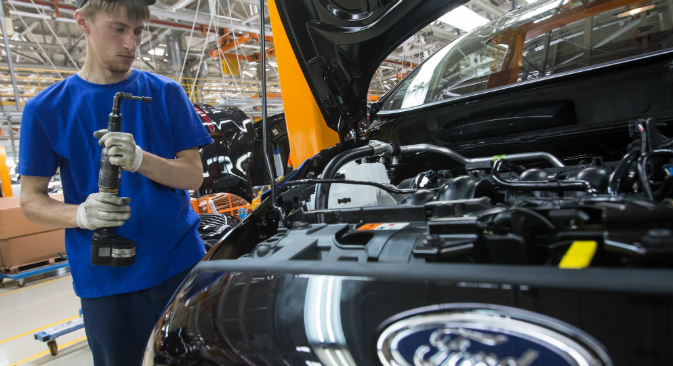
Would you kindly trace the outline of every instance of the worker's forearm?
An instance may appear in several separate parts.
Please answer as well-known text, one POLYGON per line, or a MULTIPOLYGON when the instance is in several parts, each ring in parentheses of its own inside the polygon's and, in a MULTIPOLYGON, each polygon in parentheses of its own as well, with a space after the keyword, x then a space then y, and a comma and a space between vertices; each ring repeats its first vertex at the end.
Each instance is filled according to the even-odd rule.
POLYGON ((165 159, 144 151, 143 154, 143 161, 137 172, 156 182, 175 189, 195 190, 199 188, 203 181, 203 172, 192 165, 180 159, 165 159))
POLYGON ((67 204, 57 201, 44 194, 21 195, 21 208, 23 213, 29 220, 42 225, 58 228, 74 228, 78 227, 76 218, 77 212, 79 206, 67 204))

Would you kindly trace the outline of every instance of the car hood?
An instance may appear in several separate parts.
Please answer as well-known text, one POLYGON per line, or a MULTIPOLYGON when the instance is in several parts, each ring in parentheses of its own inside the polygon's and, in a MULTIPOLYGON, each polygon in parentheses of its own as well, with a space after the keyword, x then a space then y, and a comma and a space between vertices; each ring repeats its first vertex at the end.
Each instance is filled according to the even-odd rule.
POLYGON ((340 132, 366 117, 367 113, 366 100, 370 82, 378 67, 395 48, 440 15, 464 4, 465 0, 276 0, 280 17, 301 69, 329 127, 340 132))

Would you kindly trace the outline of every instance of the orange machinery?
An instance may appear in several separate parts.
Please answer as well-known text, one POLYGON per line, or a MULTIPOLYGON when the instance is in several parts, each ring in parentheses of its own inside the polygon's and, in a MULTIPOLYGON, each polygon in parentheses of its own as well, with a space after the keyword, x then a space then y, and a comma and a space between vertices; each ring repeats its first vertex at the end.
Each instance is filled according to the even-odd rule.
POLYGON ((273 33, 273 39, 278 67, 287 127, 291 153, 290 152, 291 161, 297 166, 324 149, 332 146, 339 142, 338 134, 328 127, 314 98, 293 51, 278 12, 275 1, 269 1, 268 3, 273 33))

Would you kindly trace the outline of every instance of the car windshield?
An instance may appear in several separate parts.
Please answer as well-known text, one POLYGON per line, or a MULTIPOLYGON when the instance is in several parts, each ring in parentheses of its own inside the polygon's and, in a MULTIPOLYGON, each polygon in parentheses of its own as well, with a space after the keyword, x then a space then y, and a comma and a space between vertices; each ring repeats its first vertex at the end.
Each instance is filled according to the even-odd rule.
POLYGON ((393 110, 404 109, 455 98, 475 92, 542 77, 583 67, 609 62, 622 58, 670 48, 673 43, 673 19, 668 5, 671 1, 597 0, 589 2, 561 0, 542 0, 511 12, 465 35, 441 49, 413 71, 382 105, 382 110, 393 110))

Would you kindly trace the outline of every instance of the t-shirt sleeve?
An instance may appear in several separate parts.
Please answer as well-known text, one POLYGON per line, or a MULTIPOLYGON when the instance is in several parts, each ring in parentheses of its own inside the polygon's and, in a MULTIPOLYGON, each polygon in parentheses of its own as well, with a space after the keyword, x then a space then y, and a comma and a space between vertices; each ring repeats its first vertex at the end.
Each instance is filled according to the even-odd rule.
POLYGON ((191 102, 189 100, 185 92, 181 89, 179 85, 171 83, 169 84, 168 103, 169 114, 175 153, 191 148, 196 147, 201 148, 213 142, 203 125, 191 102))
POLYGON ((31 176, 51 177, 54 176, 62 160, 61 156, 54 150, 46 132, 36 113, 36 109, 31 104, 27 104, 23 112, 21 124, 18 174, 22 175, 31 176))

